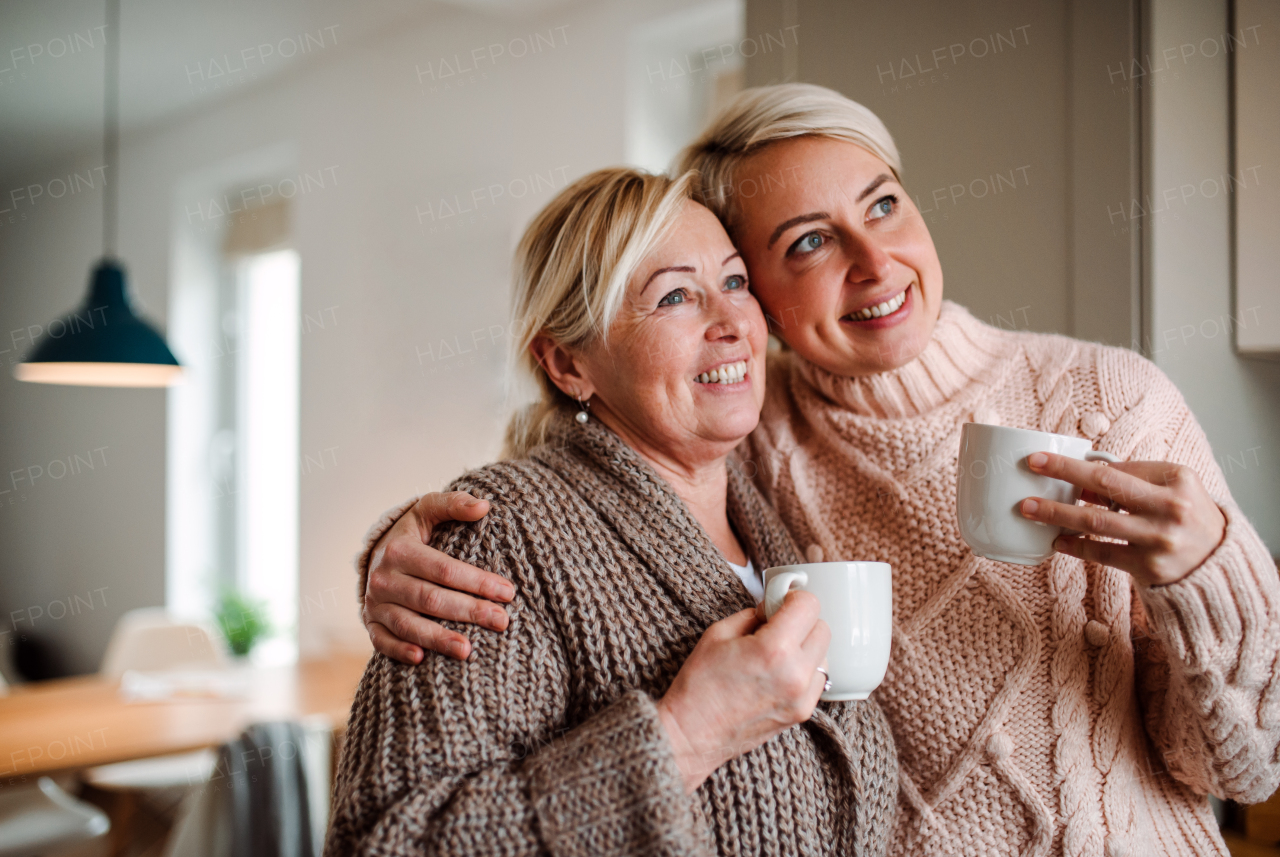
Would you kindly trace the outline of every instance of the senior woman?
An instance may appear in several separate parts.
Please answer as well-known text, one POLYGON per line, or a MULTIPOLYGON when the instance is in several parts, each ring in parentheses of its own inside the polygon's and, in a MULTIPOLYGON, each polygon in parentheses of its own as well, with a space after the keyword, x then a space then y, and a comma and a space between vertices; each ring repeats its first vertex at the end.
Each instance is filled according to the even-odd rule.
MULTIPOLYGON (((702 172, 701 198, 719 216, 743 254, 756 296, 792 352, 770 358, 769 400, 747 450, 759 486, 776 506, 798 544, 827 556, 887 559, 894 567, 895 646, 888 676, 876 695, 892 724, 900 756, 902 793, 891 852, 1097 855, 1226 854, 1205 794, 1249 802, 1264 799, 1280 783, 1280 588, 1273 560, 1231 497, 1204 435, 1170 380, 1134 353, 1053 335, 994 330, 942 298, 942 271, 926 226, 901 185, 898 155, 889 133, 870 111, 827 89, 793 84, 746 91, 685 151, 681 166, 702 172), (1127 462, 1110 467, 1044 454, 1028 456, 1031 469, 1081 485, 1090 504, 1076 507, 1028 497, 1021 514, 1082 533, 1058 539, 1055 557, 1032 570, 978 558, 960 540, 954 505, 959 429, 968 420, 1083 436, 1127 462)), ((402 607, 501 627, 501 608, 436 584, 503 599, 485 577, 419 552, 399 563, 377 556, 364 611, 375 645, 404 659, 418 656, 411 641, 442 649, 464 641, 402 607)), ((423 498, 407 518, 426 529, 440 520, 483 513, 457 496, 423 498)))
POLYGON ((762 854, 884 854, 895 804, 897 766, 888 725, 875 702, 818 704, 829 634, 814 597, 798 592, 765 624, 756 617, 752 569, 799 560, 784 527, 748 480, 726 460, 757 423, 762 399, 766 322, 747 286, 745 267, 714 215, 687 197, 690 183, 614 168, 593 173, 565 189, 531 224, 518 251, 515 307, 528 326, 521 359, 538 380, 543 398, 509 430, 509 460, 468 473, 454 487, 489 502, 485 518, 434 533, 434 547, 504 578, 515 587, 507 630, 476 635, 467 661, 432 656, 408 667, 376 654, 359 686, 340 765, 326 854, 762 854))

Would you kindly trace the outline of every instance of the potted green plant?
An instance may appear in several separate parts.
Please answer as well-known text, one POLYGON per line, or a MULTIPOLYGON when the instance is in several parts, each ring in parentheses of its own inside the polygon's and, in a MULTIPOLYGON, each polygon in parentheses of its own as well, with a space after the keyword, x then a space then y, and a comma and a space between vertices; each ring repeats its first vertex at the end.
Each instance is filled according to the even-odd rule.
POLYGON ((224 586, 220 593, 215 611, 215 619, 233 655, 237 657, 246 657, 257 642, 271 633, 271 626, 267 613, 267 605, 265 601, 254 599, 234 588, 224 586))

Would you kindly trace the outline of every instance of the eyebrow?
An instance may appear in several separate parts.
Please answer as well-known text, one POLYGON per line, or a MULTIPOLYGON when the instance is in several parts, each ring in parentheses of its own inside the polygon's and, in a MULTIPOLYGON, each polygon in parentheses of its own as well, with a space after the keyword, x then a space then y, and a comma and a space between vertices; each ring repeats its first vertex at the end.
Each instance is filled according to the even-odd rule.
MULTIPOLYGON (((791 218, 783 222, 775 229, 766 245, 766 249, 771 248, 788 229, 800 224, 830 218, 829 212, 813 212, 791 218)), ((883 184, 888 181, 893 181, 893 176, 883 173, 872 180, 857 197, 855 202, 860 202, 872 193, 883 184)))
MULTIPOLYGON (((642 295, 649 285, 658 275, 673 272, 681 272, 696 273, 696 269, 691 266, 672 266, 658 269, 651 273, 640 293, 642 295)), ((740 252, 736 251, 722 261, 721 268, 734 258, 740 257, 740 252)))
POLYGON ((642 295, 654 279, 661 274, 672 272, 681 272, 696 273, 696 269, 691 266, 672 266, 658 269, 651 273, 640 293, 642 295))

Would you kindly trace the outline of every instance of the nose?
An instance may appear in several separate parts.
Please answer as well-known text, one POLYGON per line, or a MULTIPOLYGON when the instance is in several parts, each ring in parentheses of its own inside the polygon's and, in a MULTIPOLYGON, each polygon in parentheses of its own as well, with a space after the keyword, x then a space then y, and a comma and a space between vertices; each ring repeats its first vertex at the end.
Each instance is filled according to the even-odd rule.
POLYGON ((892 270, 892 260, 889 254, 872 235, 862 233, 854 235, 848 244, 849 266, 846 278, 848 282, 857 285, 873 285, 888 279, 892 270))
POLYGON ((747 306, 729 299, 722 294, 718 294, 709 306, 709 323, 704 337, 710 342, 722 342, 729 344, 748 337, 751 321, 747 306))

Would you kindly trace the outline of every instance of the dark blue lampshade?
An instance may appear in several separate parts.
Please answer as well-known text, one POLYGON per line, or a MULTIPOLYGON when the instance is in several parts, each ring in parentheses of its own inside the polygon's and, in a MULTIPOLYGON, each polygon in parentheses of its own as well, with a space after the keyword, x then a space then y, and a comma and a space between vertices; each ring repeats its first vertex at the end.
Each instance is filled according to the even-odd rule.
POLYGON ((181 367, 160 334, 133 312, 127 295, 124 269, 112 259, 103 259, 94 270, 88 297, 80 309, 49 324, 41 341, 14 371, 19 380, 49 383, 100 386, 145 387, 169 386, 181 377, 181 367))

